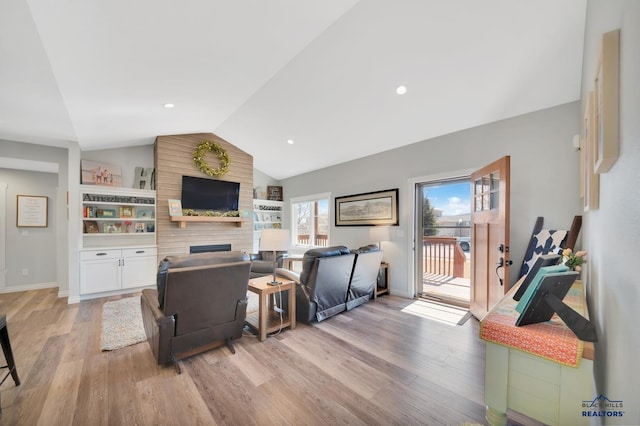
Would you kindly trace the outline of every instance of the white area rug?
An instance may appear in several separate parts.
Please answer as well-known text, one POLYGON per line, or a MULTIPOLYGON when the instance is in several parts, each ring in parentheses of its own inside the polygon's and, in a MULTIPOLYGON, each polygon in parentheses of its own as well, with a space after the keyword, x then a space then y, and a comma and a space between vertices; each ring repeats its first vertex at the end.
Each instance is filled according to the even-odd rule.
POLYGON ((101 351, 108 351, 118 349, 141 342, 146 340, 146 335, 144 329, 140 304, 140 297, 129 297, 108 302, 103 305, 101 347, 101 351))
POLYGON ((259 311, 259 298, 257 294, 249 291, 247 292, 247 296, 248 302, 246 312, 248 314, 259 311))

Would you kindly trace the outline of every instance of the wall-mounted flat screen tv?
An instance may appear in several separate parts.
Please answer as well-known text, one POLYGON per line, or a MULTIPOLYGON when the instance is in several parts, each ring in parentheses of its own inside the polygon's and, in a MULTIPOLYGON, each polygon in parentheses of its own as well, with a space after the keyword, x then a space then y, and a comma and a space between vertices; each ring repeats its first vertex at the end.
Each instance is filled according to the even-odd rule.
POLYGON ((240 183, 236 182, 227 181, 187 176, 182 176, 182 190, 181 201, 183 209, 223 211, 238 211, 239 199, 240 183))

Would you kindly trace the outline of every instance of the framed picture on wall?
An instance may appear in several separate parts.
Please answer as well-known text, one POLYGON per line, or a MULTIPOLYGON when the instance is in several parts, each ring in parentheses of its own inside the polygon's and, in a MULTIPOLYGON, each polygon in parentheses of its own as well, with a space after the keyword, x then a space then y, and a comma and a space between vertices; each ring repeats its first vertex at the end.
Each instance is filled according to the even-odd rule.
POLYGON ((17 195, 17 200, 16 207, 17 211, 16 216, 16 227, 48 227, 48 196, 17 195))
POLYGON ((393 189, 352 195, 335 198, 335 226, 376 226, 380 225, 393 226, 399 225, 398 212, 398 189, 393 189))
POLYGON ((593 167, 596 173, 604 173, 610 170, 617 159, 619 154, 619 49, 620 29, 603 34, 599 61, 594 80, 594 91, 595 125, 596 131, 593 167))

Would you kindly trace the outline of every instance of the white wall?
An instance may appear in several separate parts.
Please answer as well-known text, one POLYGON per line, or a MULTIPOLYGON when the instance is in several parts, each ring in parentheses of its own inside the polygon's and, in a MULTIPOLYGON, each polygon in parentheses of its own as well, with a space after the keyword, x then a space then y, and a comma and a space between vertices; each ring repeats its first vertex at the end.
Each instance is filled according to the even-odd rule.
MULTIPOLYGON (((581 201, 579 197, 579 153, 572 148, 572 137, 579 132, 579 103, 576 102, 447 135, 321 170, 282 180, 286 204, 290 198, 331 191, 332 197, 396 188, 400 188, 400 227, 392 228, 391 241, 384 243, 385 258, 390 264, 392 293, 409 297, 413 295, 412 275, 409 271, 409 259, 413 254, 408 249, 413 227, 413 215, 411 208, 413 193, 409 183, 419 177, 453 174, 459 170, 477 169, 505 155, 511 155, 511 252, 514 265, 511 269, 512 283, 518 274, 536 217, 544 215, 546 229, 568 229, 574 216, 581 213, 581 201)), ((355 247, 368 243, 368 227, 331 227, 331 244, 355 247)), ((284 225, 290 224, 289 209, 285 209, 284 225)))
POLYGON ((620 107, 620 157, 609 172, 600 175, 600 209, 585 214, 585 245, 589 252, 586 278, 591 319, 596 320, 599 340, 596 344, 594 372, 598 394, 603 394, 610 399, 623 400, 625 415, 621 418, 604 418, 605 424, 640 424, 640 370, 637 365, 640 354, 640 316, 638 309, 640 302, 640 286, 637 273, 633 266, 640 257, 640 191, 640 68, 640 2, 633 0, 590 0, 588 3, 584 53, 582 99, 586 99, 588 93, 592 88, 599 52, 600 38, 602 33, 621 28, 620 107))

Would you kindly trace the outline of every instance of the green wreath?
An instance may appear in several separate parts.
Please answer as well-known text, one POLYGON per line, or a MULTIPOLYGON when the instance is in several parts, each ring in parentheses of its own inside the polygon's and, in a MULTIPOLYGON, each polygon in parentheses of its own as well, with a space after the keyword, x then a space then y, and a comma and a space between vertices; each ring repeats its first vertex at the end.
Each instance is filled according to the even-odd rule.
POLYGON ((204 139, 196 148, 193 155, 195 165, 204 173, 210 176, 218 176, 216 177, 224 176, 229 170, 229 164, 230 162, 228 153, 218 144, 204 139), (205 160, 205 155, 209 152, 213 152, 220 161, 220 167, 216 168, 211 168, 205 160))

